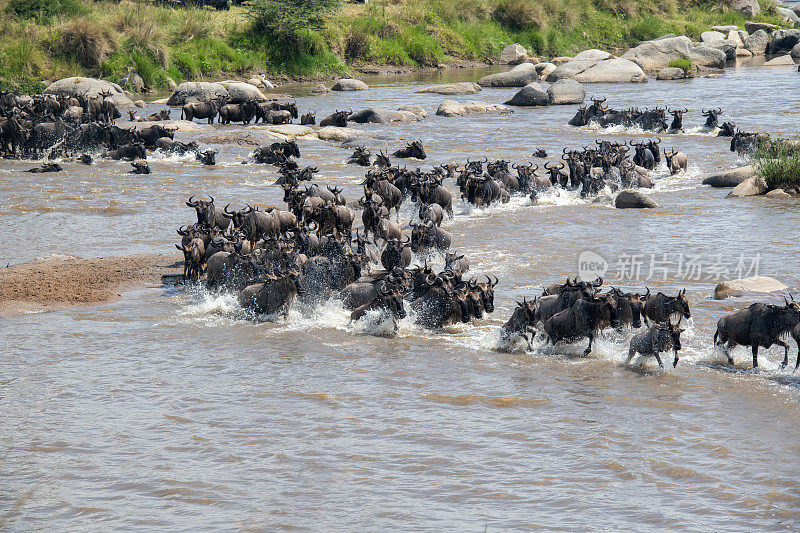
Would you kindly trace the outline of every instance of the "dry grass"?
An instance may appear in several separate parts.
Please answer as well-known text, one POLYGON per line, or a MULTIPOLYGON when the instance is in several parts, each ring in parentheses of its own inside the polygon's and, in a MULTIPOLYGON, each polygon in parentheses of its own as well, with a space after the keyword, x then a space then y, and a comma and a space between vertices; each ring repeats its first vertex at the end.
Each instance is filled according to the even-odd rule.
POLYGON ((55 40, 54 45, 56 53, 66 58, 73 58, 82 66, 88 68, 94 68, 109 58, 115 51, 117 47, 116 36, 113 31, 99 23, 83 17, 62 24, 58 29, 58 35, 55 40))

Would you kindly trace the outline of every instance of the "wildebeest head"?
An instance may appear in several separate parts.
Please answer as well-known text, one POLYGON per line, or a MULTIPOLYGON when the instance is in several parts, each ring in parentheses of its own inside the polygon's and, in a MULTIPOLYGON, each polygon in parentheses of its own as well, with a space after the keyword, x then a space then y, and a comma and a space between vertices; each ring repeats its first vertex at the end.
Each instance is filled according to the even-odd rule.
POLYGON ((722 111, 719 107, 713 110, 713 108, 707 111, 702 109, 702 115, 706 117, 705 127, 709 129, 717 128, 718 122, 718 116, 724 113, 722 111))
POLYGON ((679 359, 678 353, 682 348, 680 337, 681 333, 685 331, 684 328, 679 327, 682 319, 679 319, 677 323, 673 324, 668 320, 666 324, 659 324, 656 326, 660 333, 668 335, 673 350, 675 354, 673 362, 673 369, 677 366, 679 359))
POLYGON ((200 162, 205 165, 215 165, 215 155, 219 152, 213 149, 209 149, 202 152, 197 151, 196 155, 196 159, 200 162))
POLYGON ((675 307, 676 311, 680 313, 683 317, 687 319, 691 318, 691 314, 689 306, 688 301, 685 295, 686 290, 685 288, 679 292, 677 297, 675 298, 676 302, 676 306, 675 307))
POLYGON ((686 108, 682 109, 678 109, 672 110, 668 109, 668 112, 673 116, 673 120, 669 130, 677 131, 683 129, 682 121, 683 115, 689 110, 686 108))
POLYGON ((193 200, 193 194, 186 203, 187 206, 195 208, 198 220, 198 225, 203 225, 211 227, 215 226, 215 213, 214 200, 212 196, 209 196, 210 200, 209 201, 201 200, 193 200))
POLYGON ((396 317, 401 319, 406 317, 406 312, 403 303, 403 294, 405 290, 402 285, 389 286, 387 283, 383 283, 379 289, 380 297, 384 304, 396 317))

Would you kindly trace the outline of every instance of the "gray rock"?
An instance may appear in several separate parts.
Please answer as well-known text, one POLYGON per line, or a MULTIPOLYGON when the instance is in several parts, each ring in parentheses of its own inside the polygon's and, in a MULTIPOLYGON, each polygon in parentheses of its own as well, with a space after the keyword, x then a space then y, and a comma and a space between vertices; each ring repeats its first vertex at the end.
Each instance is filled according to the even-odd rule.
POLYGON ((761 10, 757 0, 730 0, 730 6, 734 9, 740 12, 746 16, 746 17, 751 18, 761 13, 761 10))
POLYGON ((228 94, 228 103, 239 103, 247 101, 256 101, 260 102, 267 101, 266 96, 256 87, 246 82, 230 80, 226 80, 219 83, 224 87, 228 94))
POLYGON ((689 37, 682 36, 678 37, 645 42, 627 51, 622 57, 634 62, 647 72, 656 71, 668 66, 669 62, 678 59, 688 59, 698 65, 716 68, 723 68, 725 61, 725 52, 706 47, 694 47, 689 37))
POLYGON ((167 76, 166 81, 169 90, 174 92, 177 88, 177 84, 172 78, 168 77, 167 76))
POLYGON ((615 207, 619 209, 632 208, 657 208, 658 204, 644 193, 633 190, 627 189, 620 192, 615 199, 615 207))
MULTIPOLYGON (((652 40, 661 40, 673 38, 678 36, 674 33, 670 33, 663 35, 652 40)), ((644 41, 642 42, 647 42, 648 41, 644 41)), ((641 43, 641 42, 639 43, 640 45, 641 43)))
POLYGON ((767 23, 749 22, 745 22, 745 30, 750 34, 751 34, 759 30, 763 30, 766 32, 770 32, 778 28, 773 24, 767 23))
POLYGON ((737 26, 729 25, 719 25, 715 26, 712 26, 710 30, 715 31, 726 33, 731 31, 735 31, 739 30, 737 26))
POLYGON ((525 60, 528 52, 521 44, 512 44, 504 48, 500 55, 500 63, 505 64, 517 65, 525 60))
POLYGON ((715 41, 721 40, 725 38, 725 36, 722 32, 718 31, 706 31, 701 33, 701 41, 705 43, 709 43, 715 41))
POLYGON ((590 60, 595 62, 604 60, 609 59, 612 57, 610 53, 602 50, 596 49, 590 49, 581 52, 574 56, 571 61, 590 60))
POLYGON ((569 79, 594 66, 599 62, 599 60, 587 59, 581 59, 577 60, 572 60, 559 66, 546 76, 546 81, 555 82, 561 79, 569 79))
POLYGON ((744 47, 755 55, 762 55, 764 54, 769 43, 769 36, 766 31, 762 29, 758 29, 748 36, 744 41, 744 47))
POLYGON ((311 90, 312 94, 322 94, 326 93, 331 92, 331 89, 327 88, 323 83, 319 83, 311 90))
POLYGON ((102 80, 92 78, 78 77, 71 77, 58 80, 48 85, 44 92, 48 94, 59 94, 76 97, 81 96, 94 97, 104 92, 110 92, 113 100, 116 106, 121 107, 132 106, 133 103, 130 98, 125 95, 121 87, 117 84, 102 80))
POLYGON ((577 81, 569 79, 562 79, 551 85, 547 91, 550 105, 578 104, 583 103, 586 95, 586 89, 577 81))
POLYGON ((332 91, 355 91, 366 90, 369 88, 366 83, 360 80, 354 79, 344 78, 346 79, 339 79, 331 88, 332 91))
POLYGON ((744 180, 731 191, 726 197, 745 197, 762 195, 767 192, 767 187, 762 177, 758 176, 754 176, 744 180))
POLYGON ((754 177, 756 174, 756 168, 752 165, 748 165, 729 170, 716 175, 709 176, 702 181, 702 184, 717 188, 730 188, 735 187, 747 179, 754 177))
POLYGON ((683 69, 675 67, 666 67, 659 71, 656 77, 659 80, 674 80, 683 79, 687 77, 683 69))
POLYGON ((128 79, 128 84, 135 92, 140 93, 144 90, 145 86, 143 78, 137 73, 132 72, 128 79))
POLYGON ((795 63, 790 54, 786 54, 772 59, 764 63, 762 66, 767 67, 794 67, 795 63))
POLYGON ((181 106, 189 102, 202 101, 207 101, 219 97, 226 98, 229 96, 226 88, 221 83, 205 82, 185 82, 178 85, 174 92, 169 98, 167 104, 171 106, 181 106))
POLYGON ((508 71, 485 76, 477 82, 483 87, 523 87, 538 80, 538 74, 533 63, 523 63, 508 71))
POLYGON ((470 101, 460 102, 453 100, 446 100, 440 104, 436 112, 437 115, 450 117, 463 116, 492 112, 509 113, 514 111, 504 105, 487 103, 478 101, 470 101))
POLYGON ((725 61, 731 61, 736 59, 737 43, 727 39, 723 39, 707 43, 703 43, 701 46, 695 47, 695 52, 697 53, 699 48, 709 48, 722 51, 725 55, 725 61))
POLYGON ((798 43, 792 50, 790 53, 790 56, 795 59, 800 58, 800 43, 798 43))
POLYGON ((394 111, 383 108, 367 108, 353 113, 347 120, 358 123, 400 124, 422 121, 425 118, 410 111, 394 111))
POLYGON ((793 197, 783 189, 778 188, 767 192, 764 196, 771 199, 789 199, 793 197))
POLYGON ((420 93, 431 93, 445 95, 474 94, 482 90, 479 84, 472 82, 460 82, 462 83, 443 84, 426 87, 415 92, 420 93))
POLYGON ((786 30, 777 30, 773 32, 765 53, 771 55, 776 55, 786 53, 792 50, 795 45, 800 41, 800 29, 788 29, 786 30))
POLYGON ((520 106, 545 106, 549 105, 549 96, 547 91, 538 83, 534 82, 527 85, 519 91, 509 100, 505 102, 505 105, 520 106))
POLYGON ((718 284, 715 289, 715 300, 723 300, 729 297, 738 297, 747 292, 758 293, 771 293, 786 290, 787 286, 774 278, 763 276, 756 276, 752 277, 724 281, 718 284))
POLYGON ((779 15, 783 17, 788 21, 795 23, 800 22, 800 18, 793 10, 783 7, 776 7, 776 11, 779 15))
POLYGON ((582 83, 644 83, 648 81, 647 76, 639 66, 633 62, 626 59, 617 58, 601 61, 591 67, 576 75, 574 79, 582 83))
POLYGON ((423 120, 429 115, 421 105, 413 104, 408 104, 410 105, 405 105, 398 108, 398 111, 410 112, 418 116, 423 120))
POLYGON ((732 61, 736 56, 735 54, 736 46, 726 41, 717 41, 719 42, 709 43, 694 47, 689 58, 694 64, 711 68, 724 69, 725 63, 729 57, 732 61), (716 46, 724 47, 724 49, 717 48, 716 46))
POLYGON ((738 48, 743 46, 743 40, 738 31, 731 30, 727 34, 726 39, 736 44, 737 49, 738 48))

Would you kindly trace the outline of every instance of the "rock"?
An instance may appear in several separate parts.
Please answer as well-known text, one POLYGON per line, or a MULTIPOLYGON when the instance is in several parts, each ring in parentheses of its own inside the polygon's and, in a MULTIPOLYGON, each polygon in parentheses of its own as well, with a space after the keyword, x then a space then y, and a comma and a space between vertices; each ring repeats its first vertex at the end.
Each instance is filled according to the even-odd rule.
POLYGON ((789 29, 787 30, 778 30, 773 32, 765 53, 771 55, 783 54, 789 52, 800 40, 800 29, 789 29))
POLYGON ((366 90, 369 88, 365 82, 355 79, 350 79, 346 78, 344 79, 340 79, 332 86, 331 91, 355 91, 366 90))
POLYGON ((541 62, 534 65, 536 70, 539 75, 545 77, 558 68, 555 64, 548 62, 541 62))
POLYGON ((724 33, 732 31, 736 31, 738 30, 738 26, 730 25, 724 26, 726 25, 718 25, 716 26, 712 26, 711 29, 713 31, 722 32, 724 33))
POLYGON ((259 142, 249 134, 237 133, 228 133, 226 134, 203 137, 199 139, 201 142, 211 144, 235 144, 241 146, 259 146, 259 142))
POLYGON ((566 63, 572 60, 572 58, 567 56, 557 56, 552 59, 552 63, 559 65, 566 63))
POLYGON ((777 14, 783 17, 786 21, 794 23, 800 23, 800 18, 793 10, 783 7, 777 7, 776 10, 777 14))
POLYGON ((767 192, 764 196, 767 198, 776 199, 788 199, 793 197, 791 195, 782 189, 778 188, 780 189, 775 189, 767 192))
POLYGON ((418 93, 431 93, 445 95, 474 94, 482 90, 479 84, 472 82, 460 82, 462 83, 444 84, 431 86, 415 91, 418 93))
POLYGON ((586 59, 582 60, 573 60, 559 66, 546 76, 546 81, 555 82, 561 79, 570 79, 597 64, 599 60, 586 59))
POLYGON ((800 58, 800 43, 799 43, 791 50, 790 55, 790 57, 795 58, 795 59, 800 58))
POLYGON ((166 105, 168 100, 168 98, 163 98, 152 101, 151 103, 157 105, 166 105))
POLYGON ((177 88, 177 84, 176 83, 172 78, 168 77, 166 79, 167 86, 169 90, 174 92, 177 88))
POLYGON ((579 82, 569 79, 562 79, 550 86, 547 91, 550 105, 578 104, 583 103, 586 95, 586 90, 579 82))
POLYGON ((715 299, 719 300, 723 300, 730 297, 737 297, 742 296, 744 292, 771 293, 786 290, 788 287, 779 281, 773 278, 764 276, 755 276, 746 278, 724 281, 718 284, 715 289, 715 299))
POLYGON ((761 66, 770 67, 782 67, 787 66, 794 67, 795 63, 790 54, 785 54, 787 55, 780 56, 766 62, 761 66))
POLYGON ((341 142, 347 139, 359 136, 364 136, 365 132, 351 128, 346 128, 331 126, 327 126, 317 130, 316 134, 319 139, 327 141, 332 141, 341 142))
POLYGON ((737 32, 742 43, 744 43, 747 38, 749 35, 749 33, 747 31, 743 30, 738 30, 738 32, 737 32))
POLYGON ((312 94, 322 94, 326 93, 331 92, 331 89, 327 88, 323 83, 319 83, 311 90, 312 94))
POLYGON ((724 39, 725 35, 719 31, 706 31, 701 33, 701 41, 707 43, 724 39))
POLYGON ((294 139, 298 137, 302 137, 314 133, 314 129, 309 126, 294 124, 281 124, 279 125, 259 125, 247 126, 251 129, 255 129, 264 130, 284 136, 290 139, 294 139))
POLYGON ((609 59, 612 57, 610 53, 602 50, 596 49, 590 49, 581 52, 574 56, 571 61, 588 60, 595 61, 595 62, 604 60, 609 59))
POLYGON ((146 106, 146 102, 145 102, 142 100, 138 100, 134 102, 134 105, 139 108, 142 108, 146 106))
POLYGON ((48 94, 59 94, 76 97, 81 96, 94 97, 103 92, 110 92, 113 100, 116 106, 121 107, 132 106, 133 103, 130 98, 126 96, 119 85, 103 80, 81 77, 71 77, 58 80, 48 85, 44 92, 48 94))
POLYGON ((527 85, 519 91, 509 100, 505 102, 505 105, 520 106, 545 106, 549 105, 549 96, 547 91, 538 83, 534 82, 527 85))
POLYGON ((750 51, 754 55, 762 55, 764 54, 769 43, 769 37, 765 30, 759 28, 758 30, 749 35, 744 41, 744 47, 750 51))
POLYGON ((145 86, 143 78, 137 73, 133 72, 128 76, 128 84, 135 92, 140 93, 144 90, 145 86))
POLYGON ((584 71, 576 75, 574 79, 582 83, 644 83, 648 81, 647 76, 640 67, 633 62, 626 59, 609 59, 600 62, 584 71))
POLYGON ((642 192, 627 189, 620 192, 617 196, 615 202, 615 207, 619 209, 632 208, 657 208, 658 206, 656 202, 642 192))
POLYGON ((728 59, 730 53, 730 60, 735 59, 735 46, 725 41, 718 41, 713 43, 704 44, 694 47, 691 52, 690 60, 696 65, 723 70, 728 59))
POLYGON ((761 10, 757 0, 730 0, 730 7, 740 12, 747 17, 751 18, 761 13, 761 10))
POLYGON ((737 48, 736 53, 737 59, 738 57, 742 57, 746 58, 749 57, 753 57, 753 53, 749 50, 745 48, 741 47, 743 48, 737 48))
POLYGON ((523 87, 538 80, 538 74, 533 64, 529 63, 523 63, 508 71, 482 77, 477 83, 483 87, 523 87))
POLYGON ((762 30, 766 32, 770 32, 778 28, 776 25, 767 23, 749 22, 745 22, 745 30, 751 35, 758 30, 762 30))
POLYGON ((766 182, 759 176, 754 176, 744 180, 731 191, 726 197, 745 197, 763 195, 767 190, 766 182))
POLYGON ((735 43, 736 47, 738 48, 743 46, 743 41, 738 31, 733 31, 733 30, 727 33, 726 39, 734 43, 735 43))
POLYGON ((466 116, 476 114, 491 112, 509 113, 514 111, 504 105, 475 101, 458 102, 453 100, 446 100, 440 104, 436 112, 437 115, 452 117, 457 116, 466 116))
POLYGON ((709 176, 702 181, 702 184, 717 188, 724 188, 735 187, 737 186, 747 179, 754 177, 756 174, 756 168, 752 165, 749 165, 729 170, 716 175, 709 176))
POLYGON ((219 83, 224 87, 228 94, 228 99, 227 103, 240 103, 246 101, 257 101, 262 102, 267 100, 266 96, 257 88, 248 83, 239 81, 226 80, 219 83))
POLYGON ((695 48, 695 52, 698 53, 704 52, 700 48, 708 48, 722 51, 725 55, 725 60, 730 61, 735 60, 736 56, 737 45, 734 41, 726 39, 723 39, 703 44, 695 48))
MULTIPOLYGON (((678 36, 674 33, 669 33, 652 40, 659 40, 670 39, 678 36)), ((642 44, 642 42, 646 42, 648 41, 643 41, 638 44, 642 44)))
POLYGON ((269 89, 275 88, 274 86, 270 81, 263 77, 255 76, 248 79, 247 83, 254 86, 258 88, 269 89))
MULTIPOLYGON (((173 129, 178 132, 199 132, 214 131, 214 126, 209 124, 185 120, 171 120, 159 123, 164 127, 169 129, 173 129)), ((145 123, 138 126, 138 128, 146 127, 145 123)))
POLYGON ((184 82, 179 85, 168 100, 168 105, 173 106, 181 106, 189 102, 198 101, 207 101, 217 97, 227 98, 228 94, 227 90, 221 83, 205 82, 184 82))
POLYGON ((367 108, 353 113, 347 120, 358 123, 400 124, 424 120, 424 117, 409 111, 394 111, 383 108, 367 108))
POLYGON ((414 104, 405 105, 398 108, 398 111, 404 111, 413 113, 419 117, 423 120, 427 118, 428 114, 426 110, 420 105, 414 104))
POLYGON ((527 50, 519 44, 512 44, 504 48, 500 55, 500 63, 514 65, 524 62, 527 56, 527 50))
POLYGON ((676 67, 667 67, 660 70, 657 74, 656 78, 659 80, 674 80, 683 79, 687 76, 683 69, 676 67))
POLYGON ((703 46, 695 48, 688 37, 681 36, 672 38, 645 42, 623 54, 622 58, 632 61, 648 72, 656 71, 668 66, 669 62, 678 59, 688 59, 697 65, 716 68, 724 68, 725 60, 725 52, 703 46))

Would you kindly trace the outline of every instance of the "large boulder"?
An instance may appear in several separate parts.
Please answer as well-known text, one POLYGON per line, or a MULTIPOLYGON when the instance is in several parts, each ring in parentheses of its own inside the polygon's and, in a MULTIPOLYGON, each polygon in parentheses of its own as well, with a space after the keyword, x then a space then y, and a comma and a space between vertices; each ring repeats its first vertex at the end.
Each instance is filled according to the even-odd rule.
POLYGON ((557 67, 554 63, 548 62, 543 62, 535 65, 536 70, 539 75, 541 79, 546 79, 549 75, 551 73, 557 69, 557 67))
POLYGON ((519 91, 509 100, 505 102, 505 105, 520 106, 545 106, 549 105, 549 96, 547 91, 538 83, 534 82, 527 85, 519 91))
POLYGON ((754 176, 744 180, 731 191, 726 197, 745 197, 762 195, 767 192, 768 188, 764 180, 759 176, 754 176))
POLYGON ((394 111, 383 108, 367 108, 353 113, 347 120, 358 123, 400 124, 424 120, 424 117, 410 111, 394 111))
POLYGON ((633 62, 626 59, 617 58, 601 61, 575 76, 574 79, 582 83, 644 83, 648 81, 647 76, 640 67, 633 62))
POLYGON ((588 59, 579 59, 577 60, 572 60, 559 66, 547 75, 545 79, 550 82, 555 82, 561 79, 570 79, 590 68, 596 65, 600 60, 588 59))
POLYGON ((739 297, 746 293, 771 293, 786 290, 787 286, 774 278, 763 276, 755 276, 751 277, 724 281, 719 283, 715 289, 715 299, 719 300, 723 300, 730 297, 739 297))
POLYGON ((266 96, 255 86, 246 82, 226 80, 219 83, 224 87, 228 94, 228 103, 239 103, 247 101, 253 101, 262 102, 267 100, 266 96))
POLYGON ((738 11, 747 17, 751 18, 762 13, 759 5, 758 0, 730 0, 729 5, 734 9, 738 11))
POLYGON ((596 49, 590 49, 581 52, 575 55, 572 59, 572 61, 589 60, 596 62, 612 58, 612 55, 608 52, 602 50, 596 49))
POLYGON ((459 82, 461 83, 443 84, 431 86, 415 91, 418 93, 431 93, 445 95, 473 94, 478 92, 482 89, 479 84, 472 82, 459 82))
POLYGON ((619 209, 632 208, 657 208, 658 204, 644 193, 634 190, 627 189, 620 192, 615 199, 615 207, 619 209))
POLYGON ((110 92, 115 105, 119 107, 133 106, 133 103, 129 97, 125 95, 121 87, 117 84, 102 80, 92 78, 78 77, 71 77, 59 80, 52 83, 43 91, 48 94, 57 94, 74 97, 84 96, 89 97, 94 97, 102 93, 106 93, 110 92))
POLYGON ((762 29, 759 29, 748 36, 743 43, 745 48, 755 55, 762 55, 764 54, 769 43, 770 38, 766 31, 762 29))
POLYGON ((550 105, 580 104, 584 101, 586 94, 586 90, 578 81, 570 79, 562 79, 551 85, 547 91, 550 105))
POLYGON ((656 71, 668 66, 669 62, 678 59, 688 59, 698 65, 716 68, 724 68, 725 58, 724 52, 706 47, 694 47, 689 37, 681 36, 672 38, 647 41, 627 51, 621 58, 632 61, 648 72, 656 71))
POLYGON ((776 55, 786 53, 792 50, 794 46, 800 42, 800 29, 788 29, 786 30, 778 30, 773 32, 766 50, 766 54, 776 55))
POLYGON ((423 120, 427 118, 428 114, 426 110, 420 105, 416 104, 407 104, 409 105, 400 106, 397 111, 406 112, 410 112, 420 117, 419 120, 423 120))
POLYGON ((747 179, 755 177, 757 172, 756 168, 752 165, 735 168, 706 178, 702 182, 702 184, 717 188, 731 188, 737 186, 747 179))
POLYGON ((667 67, 662 69, 657 73, 656 78, 659 80, 671 80, 686 79, 686 72, 682 68, 674 67, 667 67))
POLYGON ((708 48, 722 51, 725 55, 725 61, 731 61, 736 59, 737 43, 734 41, 726 39, 721 39, 706 43, 699 46, 695 47, 695 53, 706 53, 700 49, 708 48))
POLYGON ((787 22, 796 23, 800 23, 800 17, 791 9, 784 7, 776 7, 777 14, 784 18, 787 22))
POLYGON ((764 63, 763 66, 768 67, 793 67, 795 64, 790 54, 786 54, 772 59, 764 63))
POLYGON ((701 33, 701 41, 707 43, 724 39, 725 35, 719 31, 706 31, 701 33))
POLYGON ((331 88, 332 91, 355 91, 366 90, 369 88, 367 84, 360 80, 354 79, 345 78, 337 80, 335 84, 331 88))
POLYGON ((539 76, 535 68, 535 65, 531 63, 522 63, 511 70, 482 77, 477 83, 483 87, 523 87, 533 82, 537 81, 539 76))
POLYGON ((479 114, 491 112, 509 113, 514 111, 504 105, 475 101, 458 102, 454 100, 446 100, 440 104, 436 112, 437 115, 445 116, 449 117, 466 116, 474 114, 479 114))
POLYGON ((750 34, 751 34, 759 30, 763 30, 768 33, 773 31, 779 27, 769 23, 749 22, 745 22, 745 30, 750 34))
POLYGON ((332 141, 341 142, 355 137, 368 135, 366 132, 352 128, 331 126, 326 126, 317 130, 316 134, 319 139, 327 141, 332 141))
POLYGON ((229 94, 227 90, 221 83, 207 82, 185 82, 180 84, 169 98, 167 104, 171 106, 181 106, 189 102, 206 101, 219 97, 224 98, 228 98, 229 94))
POLYGON ((795 59, 800 58, 800 43, 799 43, 791 50, 790 55, 790 57, 795 58, 795 59))
POLYGON ((516 65, 524 62, 527 56, 527 51, 521 44, 512 44, 504 48, 500 55, 500 63, 507 64, 516 65))

